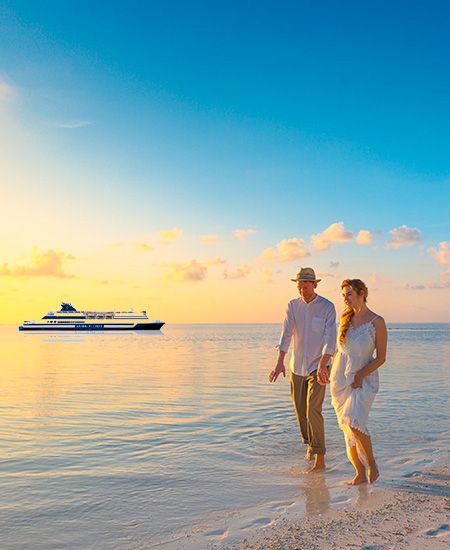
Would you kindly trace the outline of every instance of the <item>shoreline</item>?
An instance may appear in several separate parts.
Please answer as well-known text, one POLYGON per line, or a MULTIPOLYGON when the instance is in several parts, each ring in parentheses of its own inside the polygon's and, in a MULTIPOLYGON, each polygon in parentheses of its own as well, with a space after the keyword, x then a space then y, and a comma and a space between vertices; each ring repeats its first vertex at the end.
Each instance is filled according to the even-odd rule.
POLYGON ((450 461, 446 460, 444 466, 434 468, 422 473, 416 472, 407 477, 402 478, 392 489, 376 488, 370 496, 349 507, 294 519, 282 517, 270 525, 261 529, 253 536, 223 545, 217 544, 209 545, 211 549, 252 550, 272 549, 277 550, 293 549, 304 550, 336 550, 341 549, 392 550, 420 549, 443 550, 450 547, 450 461))

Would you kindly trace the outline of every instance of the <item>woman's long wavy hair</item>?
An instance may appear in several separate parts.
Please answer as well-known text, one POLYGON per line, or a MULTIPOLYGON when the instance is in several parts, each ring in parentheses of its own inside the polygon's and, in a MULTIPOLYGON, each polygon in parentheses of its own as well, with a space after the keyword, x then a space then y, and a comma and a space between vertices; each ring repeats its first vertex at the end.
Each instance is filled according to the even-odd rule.
MULTIPOLYGON (((344 343, 345 341, 346 334, 350 325, 351 320, 354 315, 354 310, 347 307, 343 312, 340 319, 339 336, 338 338, 340 343, 344 343)), ((349 286, 359 295, 363 295, 365 303, 367 301, 368 293, 368 288, 362 280, 358 279, 345 279, 341 284, 341 289, 343 289, 347 286, 349 286)))

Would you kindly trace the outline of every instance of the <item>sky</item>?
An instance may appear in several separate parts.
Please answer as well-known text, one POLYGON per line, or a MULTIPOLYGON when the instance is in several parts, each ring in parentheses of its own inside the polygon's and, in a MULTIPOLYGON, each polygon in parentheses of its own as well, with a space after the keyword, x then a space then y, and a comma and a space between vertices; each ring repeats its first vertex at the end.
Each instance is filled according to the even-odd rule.
POLYGON ((369 286, 369 306, 391 322, 450 322, 450 33, 450 7, 447 2, 259 1, 109 1, 0 1, 0 323, 20 323, 25 319, 36 319, 68 300, 80 309, 146 309, 151 317, 173 323, 281 322, 288 301, 297 295, 291 279, 301 267, 312 266, 322 279, 317 291, 335 302, 341 312, 340 282, 345 278, 362 278, 369 286))

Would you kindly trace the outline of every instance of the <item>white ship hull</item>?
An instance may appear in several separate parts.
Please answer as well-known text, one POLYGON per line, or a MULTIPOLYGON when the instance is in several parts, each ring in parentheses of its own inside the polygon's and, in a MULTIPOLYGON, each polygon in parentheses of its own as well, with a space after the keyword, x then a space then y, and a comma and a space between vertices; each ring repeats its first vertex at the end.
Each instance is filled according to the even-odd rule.
POLYGON ((148 330, 160 330, 165 323, 158 320, 149 320, 146 311, 138 313, 132 311, 78 311, 71 304, 63 303, 60 311, 47 313, 40 321, 26 321, 18 327, 20 331, 105 331, 148 330))

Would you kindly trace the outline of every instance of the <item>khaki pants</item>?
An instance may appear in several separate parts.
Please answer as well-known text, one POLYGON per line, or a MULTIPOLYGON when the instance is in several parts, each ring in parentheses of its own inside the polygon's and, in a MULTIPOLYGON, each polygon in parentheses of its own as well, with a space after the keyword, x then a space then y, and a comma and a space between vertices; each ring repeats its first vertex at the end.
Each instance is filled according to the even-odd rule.
POLYGON ((322 414, 322 406, 325 394, 326 386, 320 385, 317 381, 317 371, 313 371, 310 375, 304 377, 294 374, 291 370, 291 393, 295 408, 296 414, 299 424, 303 442, 308 445, 309 450, 313 454, 317 454, 324 455, 326 451, 325 445, 324 422, 322 414))

